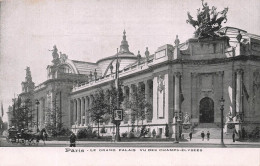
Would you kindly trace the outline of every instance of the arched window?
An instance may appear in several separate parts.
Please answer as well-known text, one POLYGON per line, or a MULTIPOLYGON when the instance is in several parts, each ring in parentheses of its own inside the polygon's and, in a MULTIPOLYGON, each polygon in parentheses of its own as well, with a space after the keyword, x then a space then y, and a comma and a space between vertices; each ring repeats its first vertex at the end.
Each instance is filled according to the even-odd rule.
POLYGON ((59 67, 59 72, 62 73, 72 73, 72 72, 71 68, 67 65, 63 65, 59 67))

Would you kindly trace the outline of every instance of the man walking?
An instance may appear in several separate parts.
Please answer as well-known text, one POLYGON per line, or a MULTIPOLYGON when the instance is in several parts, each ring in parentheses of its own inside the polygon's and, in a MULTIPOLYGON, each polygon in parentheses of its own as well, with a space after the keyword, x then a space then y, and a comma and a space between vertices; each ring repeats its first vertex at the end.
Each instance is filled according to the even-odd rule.
POLYGON ((201 134, 202 140, 203 141, 204 141, 204 137, 205 137, 204 131, 203 130, 201 134))
POLYGON ((210 132, 208 130, 207 135, 207 141, 209 141, 210 137, 210 132))
POLYGON ((236 134, 234 129, 232 136, 233 142, 235 142, 235 134, 236 134))
POLYGON ((192 130, 189 134, 190 142, 192 138, 192 130))
POLYGON ((70 136, 70 147, 76 147, 76 136, 73 132, 70 136))

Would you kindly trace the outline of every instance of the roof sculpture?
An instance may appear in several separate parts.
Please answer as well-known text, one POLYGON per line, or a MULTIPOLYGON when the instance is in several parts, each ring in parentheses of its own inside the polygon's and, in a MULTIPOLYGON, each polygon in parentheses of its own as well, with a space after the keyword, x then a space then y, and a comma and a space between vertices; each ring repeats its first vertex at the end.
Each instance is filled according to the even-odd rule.
POLYGON ((197 20, 194 20, 192 16, 191 16, 189 12, 187 13, 188 17, 188 20, 186 20, 186 23, 188 23, 192 25, 196 30, 194 33, 197 38, 217 37, 220 35, 216 32, 222 27, 221 23, 225 20, 224 24, 225 22, 226 24, 227 18, 228 7, 224 8, 225 9, 220 12, 217 12, 217 8, 214 6, 213 5, 211 10, 206 1, 204 4, 204 0, 200 0, 202 1, 202 10, 198 9, 197 10, 197 20))

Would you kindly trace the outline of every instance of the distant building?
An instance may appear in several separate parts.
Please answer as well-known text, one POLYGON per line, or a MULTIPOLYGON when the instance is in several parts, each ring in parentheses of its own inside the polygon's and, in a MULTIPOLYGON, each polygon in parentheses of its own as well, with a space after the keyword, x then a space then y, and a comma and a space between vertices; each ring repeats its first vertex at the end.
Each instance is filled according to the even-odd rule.
MULTIPOLYGON (((181 43, 177 37, 174 45, 168 44, 159 47, 154 54, 150 54, 147 47, 143 57, 140 52, 136 55, 130 52, 125 30, 118 55, 120 63, 119 74, 124 96, 129 99, 130 95, 137 87, 141 87, 145 92, 146 101, 152 104, 152 115, 143 122, 150 131, 155 130, 157 135, 163 137, 165 134, 166 123, 169 125, 169 131, 170 135, 176 133, 187 132, 192 128, 190 127, 199 129, 206 126, 209 128, 220 128, 221 116, 220 105, 219 100, 223 97, 224 101, 225 131, 230 132, 235 128, 240 131, 243 126, 248 131, 252 130, 260 124, 260 36, 254 35, 240 29, 229 27, 224 27, 220 31, 223 37, 199 39, 195 38, 188 39, 185 43, 181 43), (177 123, 186 125, 180 125, 176 126, 177 123)), ((35 87, 27 72, 26 81, 22 83, 23 91, 20 95, 23 101, 28 97, 33 103, 37 98, 39 101, 39 125, 42 129, 46 124, 48 120, 48 112, 58 110, 62 110, 62 117, 60 120, 64 125, 74 131, 89 126, 96 128, 97 124, 93 123, 90 118, 89 113, 94 98, 93 96, 98 88, 102 88, 106 92, 114 81, 115 75, 115 71, 116 55, 109 56, 101 59, 94 63, 70 60, 66 54, 59 53, 58 55, 56 45, 53 50, 53 58, 52 65, 47 66, 47 80, 39 85, 35 87)), ((135 130, 141 127, 141 121, 131 124, 131 108, 124 108, 125 115, 120 127, 120 132, 130 131, 133 126, 135 130)), ((105 126, 107 134, 112 134, 114 125, 111 123, 103 123, 99 125, 105 126)))

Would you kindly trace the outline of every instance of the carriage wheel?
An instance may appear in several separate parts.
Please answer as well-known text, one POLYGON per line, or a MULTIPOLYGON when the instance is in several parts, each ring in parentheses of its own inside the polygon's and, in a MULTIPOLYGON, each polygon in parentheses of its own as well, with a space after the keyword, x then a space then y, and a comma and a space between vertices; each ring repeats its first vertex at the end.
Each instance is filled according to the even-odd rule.
POLYGON ((12 144, 16 142, 16 138, 11 138, 11 140, 12 144))

